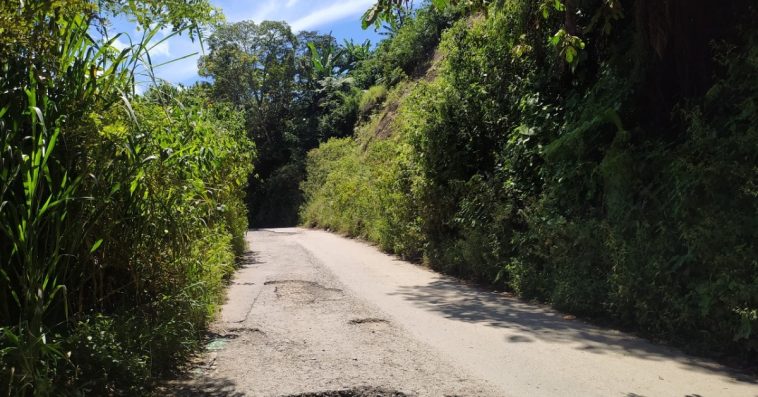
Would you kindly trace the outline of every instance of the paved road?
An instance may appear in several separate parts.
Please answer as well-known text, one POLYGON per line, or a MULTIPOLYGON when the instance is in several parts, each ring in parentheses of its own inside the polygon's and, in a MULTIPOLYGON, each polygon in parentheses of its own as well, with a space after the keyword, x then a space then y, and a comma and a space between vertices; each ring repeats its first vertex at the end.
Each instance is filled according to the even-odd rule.
POLYGON ((213 326, 215 336, 203 361, 194 369, 192 379, 177 382, 176 395, 243 396, 351 396, 355 395, 478 396, 758 396, 757 379, 733 374, 719 366, 617 331, 570 320, 546 307, 525 303, 504 294, 478 289, 382 253, 370 245, 324 232, 294 228, 253 231, 247 234, 253 253, 235 278, 219 321, 213 326))

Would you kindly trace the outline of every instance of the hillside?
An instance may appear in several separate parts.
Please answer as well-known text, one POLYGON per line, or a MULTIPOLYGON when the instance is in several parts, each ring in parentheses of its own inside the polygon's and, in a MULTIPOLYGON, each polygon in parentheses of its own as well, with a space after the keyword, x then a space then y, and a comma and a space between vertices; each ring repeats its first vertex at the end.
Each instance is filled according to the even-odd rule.
POLYGON ((736 375, 728 367, 745 367, 754 375, 758 356, 758 16, 756 1, 665 0, 377 0, 363 16, 363 28, 377 27, 372 36, 358 30, 362 3, 240 2, 213 0, 11 0, 0 2, 0 373, 0 396, 150 395, 202 353, 240 336, 226 356, 240 382, 268 387, 236 363, 266 363, 255 370, 270 382, 266 394, 402 392, 390 382, 403 372, 414 395, 487 395, 485 383, 456 384, 456 359, 483 380, 517 381, 525 395, 545 384, 558 396, 565 383, 550 373, 561 368, 576 392, 596 390, 598 394, 704 394, 755 387, 755 379, 736 375), (385 252, 319 231, 289 228, 299 223, 369 240, 385 252), (228 307, 245 314, 244 323, 221 324, 225 334, 212 334, 228 307), (447 349, 458 340, 475 339, 488 334, 466 355, 447 349), (377 334, 341 337, 377 325, 396 334, 380 342, 377 334), (659 346, 658 341, 717 360, 699 359, 659 346), (645 374, 609 382, 593 382, 604 374, 645 374), (293 375, 285 391, 275 371, 293 375), (335 37, 338 28, 352 17, 356 25, 335 37), (422 358, 444 351, 455 360, 422 358), (358 37, 384 37, 379 43, 353 41, 358 37), (594 353, 613 353, 612 361, 598 360, 594 353), (270 359, 288 350, 285 361, 270 359))
MULTIPOLYGON (((309 153, 301 218, 306 225, 326 228, 371 240, 387 251, 425 263, 438 270, 513 291, 524 298, 547 302, 564 311, 615 323, 702 352, 734 355, 753 362, 758 348, 758 262, 755 242, 758 238, 758 106, 758 35, 748 22, 756 9, 743 3, 713 11, 709 20, 700 13, 673 5, 667 20, 657 20, 641 11, 652 5, 628 4, 621 14, 609 15, 602 6, 586 6, 578 22, 584 33, 572 35, 562 28, 561 12, 538 13, 528 2, 512 1, 490 7, 486 18, 446 13, 449 23, 431 22, 437 10, 423 9, 378 51, 377 59, 412 43, 420 25, 434 25, 441 33, 436 49, 413 53, 434 65, 421 75, 409 71, 399 78, 379 68, 373 87, 364 90, 360 101, 382 103, 361 114, 352 136, 331 139, 309 153), (682 23, 684 16, 697 23, 682 23)), ((385 64, 409 59, 385 56, 385 64)))

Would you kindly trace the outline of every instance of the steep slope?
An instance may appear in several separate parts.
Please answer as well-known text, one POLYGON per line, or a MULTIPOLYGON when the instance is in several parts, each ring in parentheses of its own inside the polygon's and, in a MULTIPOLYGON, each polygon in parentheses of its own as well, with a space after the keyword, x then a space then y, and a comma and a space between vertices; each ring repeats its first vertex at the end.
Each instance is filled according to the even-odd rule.
POLYGON ((704 51, 675 42, 681 57, 675 58, 644 34, 639 15, 615 20, 608 29, 591 29, 592 19, 578 21, 588 27, 583 39, 558 33, 549 40, 561 21, 536 15, 529 2, 513 0, 485 18, 462 19, 445 31, 436 56, 438 63, 424 76, 403 81, 390 90, 383 110, 358 127, 353 137, 328 141, 308 155, 308 179, 302 186, 307 200, 300 213, 304 223, 366 238, 388 251, 425 262, 438 270, 509 289, 526 298, 535 298, 582 316, 602 318, 696 350, 736 355, 751 363, 758 350, 758 185, 758 105, 758 37, 748 22, 756 7, 741 3, 720 11, 709 24, 670 27, 693 30, 691 37, 719 38, 721 44, 708 50, 709 64, 697 68, 713 70, 713 77, 671 75, 704 51), (670 85, 659 85, 660 74, 671 76, 670 85))

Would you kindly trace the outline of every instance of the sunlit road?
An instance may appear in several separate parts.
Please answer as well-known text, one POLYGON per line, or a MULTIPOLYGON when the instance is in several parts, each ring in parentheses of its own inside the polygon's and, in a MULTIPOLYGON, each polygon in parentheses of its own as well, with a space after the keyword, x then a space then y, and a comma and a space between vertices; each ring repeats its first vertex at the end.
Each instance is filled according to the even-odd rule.
POLYGON ((217 342, 191 382, 185 384, 184 395, 193 389, 206 395, 244 395, 281 396, 351 389, 358 395, 377 395, 382 390, 421 396, 466 395, 511 396, 758 396, 757 379, 731 373, 719 365, 616 331, 568 319, 547 307, 525 303, 506 295, 473 287, 385 254, 370 245, 322 231, 291 228, 251 231, 248 236, 252 251, 249 261, 238 273, 229 292, 229 299, 216 326, 217 342))

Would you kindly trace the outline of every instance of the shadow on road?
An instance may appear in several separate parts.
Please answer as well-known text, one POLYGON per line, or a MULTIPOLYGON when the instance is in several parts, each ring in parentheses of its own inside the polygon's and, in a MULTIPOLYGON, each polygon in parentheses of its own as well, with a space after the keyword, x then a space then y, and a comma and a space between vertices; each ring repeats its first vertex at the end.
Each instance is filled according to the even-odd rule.
POLYGON ((252 266, 264 263, 259 259, 259 255, 256 251, 247 250, 242 256, 237 258, 237 267, 241 268, 245 268, 251 266, 252 266))
POLYGON ((224 378, 202 376, 194 378, 185 382, 180 382, 170 387, 172 396, 179 397, 243 397, 244 393, 236 391, 236 384, 231 380, 224 378))
POLYGON ((539 340, 554 343, 568 343, 575 344, 577 349, 598 354, 617 354, 628 355, 649 360, 673 360, 690 369, 720 372, 733 378, 735 382, 758 383, 754 377, 733 372, 729 369, 708 361, 700 360, 690 357, 675 349, 654 344, 646 340, 614 330, 605 329, 576 320, 566 320, 562 314, 546 306, 527 303, 501 293, 470 286, 450 277, 441 276, 439 280, 423 285, 408 286, 400 287, 394 294, 403 298, 426 310, 438 312, 450 319, 472 323, 482 323, 495 327, 517 331, 521 334, 504 337, 504 343, 529 343, 539 340))

